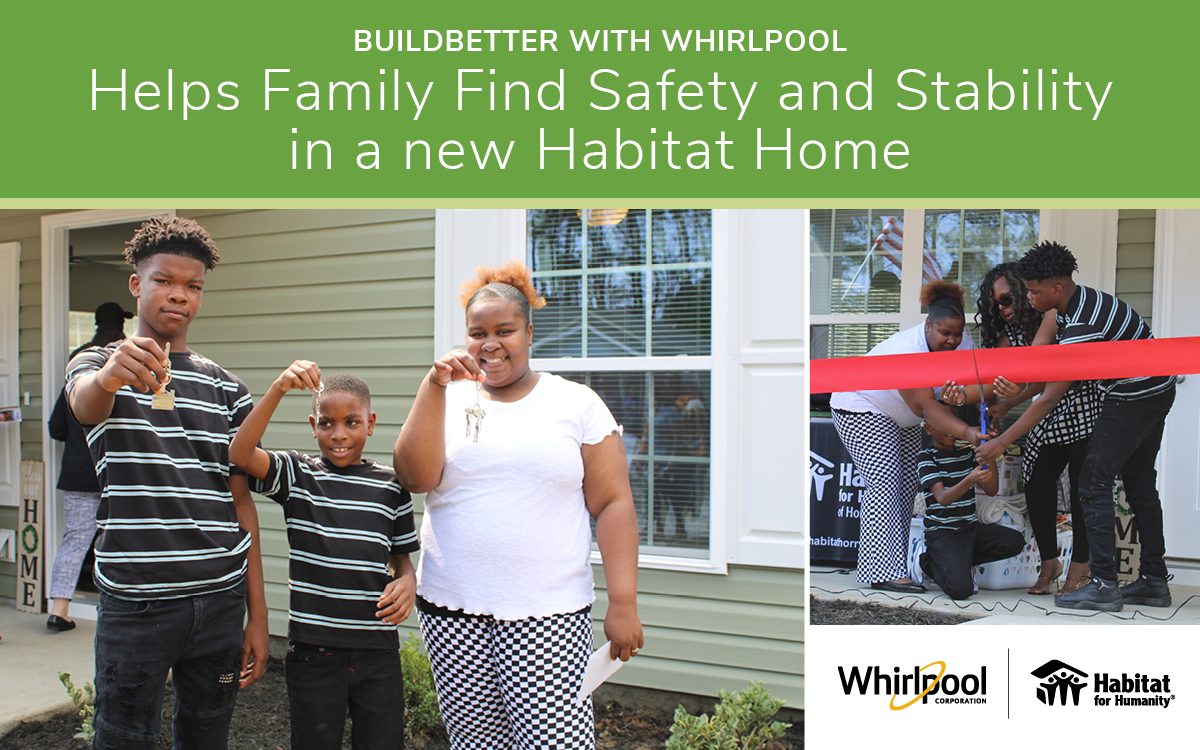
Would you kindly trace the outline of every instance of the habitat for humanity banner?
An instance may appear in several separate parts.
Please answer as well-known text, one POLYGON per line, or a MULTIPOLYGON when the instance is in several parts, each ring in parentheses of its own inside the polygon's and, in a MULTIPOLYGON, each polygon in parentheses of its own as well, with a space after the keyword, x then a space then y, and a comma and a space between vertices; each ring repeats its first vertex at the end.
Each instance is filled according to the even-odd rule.
POLYGON ((808 635, 820 648, 806 649, 806 746, 826 748, 887 738, 889 748, 921 748, 950 743, 977 748, 1009 748, 1039 736, 1056 743, 1102 741, 1108 746, 1193 735, 1192 719, 1200 696, 1200 682, 1193 664, 1179 652, 1173 638, 1156 638, 1153 627, 960 625, 951 627, 925 626, 812 626, 808 635))
POLYGON ((1077 5, 1012 1, 996 5, 929 2, 897 12, 895 4, 868 0, 848 4, 742 3, 492 3, 252 3, 217 0, 199 5, 14 3, 1 12, 7 37, 0 49, 0 78, 6 111, 0 197, 397 197, 439 199, 587 196, 753 199, 874 196, 1123 197, 1132 185, 1153 185, 1156 198, 1195 196, 1192 98, 1181 92, 1175 72, 1193 68, 1192 9, 1146 14, 1101 14, 1077 5), (139 166, 149 159, 177 158, 171 180, 151 179, 139 166))

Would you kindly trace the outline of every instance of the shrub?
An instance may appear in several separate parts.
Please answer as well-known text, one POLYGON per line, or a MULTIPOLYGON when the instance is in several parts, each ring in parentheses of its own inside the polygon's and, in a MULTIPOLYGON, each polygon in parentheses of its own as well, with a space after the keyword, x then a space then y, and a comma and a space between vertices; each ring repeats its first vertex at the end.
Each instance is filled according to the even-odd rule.
POLYGON ((410 632, 406 642, 400 650, 404 682, 406 719, 406 735, 409 740, 428 735, 440 727, 443 722, 437 701, 436 691, 429 661, 425 653, 420 649, 421 641, 417 636, 410 632))
POLYGON ((783 701, 772 699, 761 683, 752 683, 744 690, 737 693, 719 692, 720 700, 712 717, 705 714, 698 717, 690 715, 681 705, 675 713, 671 736, 666 743, 667 750, 759 750, 771 740, 782 736, 791 724, 770 721, 783 705, 783 701))
POLYGON ((94 686, 90 683, 85 683, 82 689, 75 686, 69 673, 58 672, 59 679, 66 689, 79 714, 83 719, 80 730, 74 737, 91 743, 94 733, 93 723, 94 715, 94 686))

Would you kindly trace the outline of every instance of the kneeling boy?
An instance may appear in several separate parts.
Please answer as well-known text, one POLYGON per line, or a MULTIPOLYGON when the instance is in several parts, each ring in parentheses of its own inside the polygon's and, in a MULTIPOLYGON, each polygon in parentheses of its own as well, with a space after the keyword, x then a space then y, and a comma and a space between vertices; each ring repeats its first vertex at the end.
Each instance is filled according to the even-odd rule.
POLYGON ((293 746, 296 750, 340 749, 348 707, 355 750, 389 749, 404 747, 404 698, 396 626, 408 617, 415 599, 415 573, 408 553, 418 549, 410 494, 400 486, 392 469, 361 458, 367 438, 372 434, 376 418, 366 383, 356 376, 338 372, 323 380, 316 363, 299 360, 282 373, 247 417, 230 446, 230 460, 252 476, 251 487, 284 506, 290 547, 289 646, 286 663, 293 746), (313 415, 308 418, 322 455, 310 456, 291 451, 268 452, 256 447, 285 392, 297 389, 313 390, 313 415))
POLYGON ((975 486, 981 486, 989 495, 998 492, 998 474, 994 462, 985 469, 976 464, 972 445, 956 447, 954 436, 935 431, 927 422, 924 429, 932 436, 934 446, 921 452, 918 458, 918 471, 921 488, 927 492, 925 531, 927 553, 921 558, 921 566, 948 596, 956 600, 969 598, 974 592, 972 566, 1012 557, 1024 547, 1025 541, 1021 533, 1011 528, 978 522, 975 507, 975 486))

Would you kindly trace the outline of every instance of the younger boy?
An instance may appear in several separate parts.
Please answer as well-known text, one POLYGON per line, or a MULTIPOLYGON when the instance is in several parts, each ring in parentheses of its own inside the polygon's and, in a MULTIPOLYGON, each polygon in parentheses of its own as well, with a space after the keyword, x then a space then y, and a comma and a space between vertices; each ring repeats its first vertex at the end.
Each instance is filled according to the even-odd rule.
POLYGON ((81 351, 68 365, 66 392, 72 414, 85 427, 101 490, 94 575, 101 592, 95 640, 96 692, 93 748, 156 748, 167 671, 171 672, 175 694, 174 741, 176 748, 225 748, 238 690, 260 678, 268 657, 267 618, 255 507, 244 476, 228 467, 229 438, 250 410, 251 397, 243 381, 188 348, 186 333, 200 306, 206 273, 220 260, 216 247, 205 230, 190 219, 155 219, 146 222, 126 245, 125 258, 135 269, 128 286, 137 300, 138 330, 124 341, 81 351))
POLYGON ((340 750, 348 707, 352 722, 352 745, 355 750, 393 750, 404 746, 404 696, 396 626, 407 618, 415 601, 416 581, 409 553, 418 549, 410 494, 398 484, 394 470, 361 457, 376 420, 366 383, 356 376, 337 372, 323 380, 317 364, 300 359, 282 373, 247 417, 230 446, 230 460, 252 476, 251 487, 281 504, 287 520, 290 555, 289 645, 286 669, 294 750, 340 750), (313 414, 308 418, 322 455, 310 456, 291 451, 266 452, 257 446, 285 392, 298 389, 313 391, 313 414))
POLYGON ((1025 541, 1022 533, 1007 527, 977 522, 975 507, 975 487, 980 486, 989 494, 996 494, 999 485, 997 468, 993 463, 985 469, 975 463, 973 445, 956 446, 954 436, 933 430, 929 423, 925 423, 925 431, 932 436, 934 446, 921 452, 918 457, 919 486, 927 492, 925 531, 927 553, 921 557, 921 567, 947 595, 956 600, 969 598, 974 592, 972 566, 1012 557, 1024 547, 1025 541))

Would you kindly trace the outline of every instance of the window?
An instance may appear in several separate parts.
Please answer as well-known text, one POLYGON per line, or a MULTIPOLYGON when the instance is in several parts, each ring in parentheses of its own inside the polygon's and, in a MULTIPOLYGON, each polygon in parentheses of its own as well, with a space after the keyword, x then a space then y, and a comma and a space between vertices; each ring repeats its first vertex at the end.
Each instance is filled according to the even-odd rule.
POLYGON ((712 212, 707 210, 547 209, 526 212, 526 256, 537 286, 548 303, 536 316, 533 356, 537 367, 590 385, 604 400, 623 427, 643 553, 702 558, 709 557, 711 509, 709 469, 712 348, 712 212))
POLYGON ((919 211, 892 209, 825 210, 810 211, 811 357, 820 358, 863 355, 894 332, 920 322, 919 286, 926 281, 942 278, 964 285, 968 322, 973 325, 978 285, 988 270, 999 263, 1014 261, 1038 241, 1039 214, 1037 210, 983 210, 937 209, 919 211), (905 224, 916 229, 905 242, 905 224), (904 274, 905 262, 913 267, 904 274))
MULTIPOLYGON (((79 347, 90 342, 96 333, 95 318, 95 313, 87 311, 68 311, 68 351, 73 351, 79 347)), ((131 319, 126 320, 123 327, 124 335, 128 337, 136 333, 138 320, 136 315, 131 319)))

